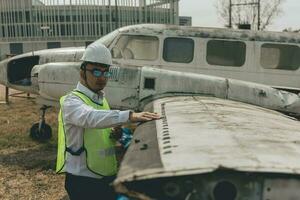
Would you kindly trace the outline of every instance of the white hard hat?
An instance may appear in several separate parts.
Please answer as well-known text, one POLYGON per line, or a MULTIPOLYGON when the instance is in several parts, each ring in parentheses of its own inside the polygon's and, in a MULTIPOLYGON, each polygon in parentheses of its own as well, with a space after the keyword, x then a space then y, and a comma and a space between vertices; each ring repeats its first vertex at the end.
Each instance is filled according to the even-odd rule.
POLYGON ((88 45, 81 59, 79 60, 83 61, 95 63, 99 63, 107 65, 112 65, 112 57, 110 52, 108 48, 99 42, 95 42, 89 45, 88 45))

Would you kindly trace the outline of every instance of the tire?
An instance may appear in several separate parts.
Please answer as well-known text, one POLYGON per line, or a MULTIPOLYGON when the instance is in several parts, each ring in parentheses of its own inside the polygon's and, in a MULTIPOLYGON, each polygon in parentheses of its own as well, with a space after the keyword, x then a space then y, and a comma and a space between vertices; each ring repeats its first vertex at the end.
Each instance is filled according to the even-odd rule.
POLYGON ((51 127, 47 124, 46 123, 42 123, 41 129, 39 132, 39 123, 36 123, 31 127, 30 132, 30 136, 33 140, 41 142, 45 142, 52 138, 52 131, 51 127))

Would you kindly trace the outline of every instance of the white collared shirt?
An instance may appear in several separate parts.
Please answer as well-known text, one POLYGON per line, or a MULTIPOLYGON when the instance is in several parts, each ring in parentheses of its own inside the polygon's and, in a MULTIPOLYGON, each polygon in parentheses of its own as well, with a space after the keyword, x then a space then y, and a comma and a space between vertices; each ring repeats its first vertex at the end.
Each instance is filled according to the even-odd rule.
MULTIPOLYGON (((97 110, 87 105, 78 97, 70 93, 66 98, 64 102, 62 107, 63 113, 63 119, 65 130, 66 135, 68 143, 68 147, 75 151, 81 148, 83 144, 83 140, 84 128, 106 128, 113 127, 129 122, 129 110, 125 111, 113 110, 97 110)), ((73 156, 68 153, 65 165, 66 172, 70 173, 74 175, 91 177, 96 178, 101 178, 101 177, 89 171, 86 166, 86 156, 84 152, 79 156, 73 156)), ((95 103, 102 104, 104 95, 103 91, 98 94, 95 93, 83 85, 79 82, 76 89, 77 90, 83 93, 95 102, 95 103)))

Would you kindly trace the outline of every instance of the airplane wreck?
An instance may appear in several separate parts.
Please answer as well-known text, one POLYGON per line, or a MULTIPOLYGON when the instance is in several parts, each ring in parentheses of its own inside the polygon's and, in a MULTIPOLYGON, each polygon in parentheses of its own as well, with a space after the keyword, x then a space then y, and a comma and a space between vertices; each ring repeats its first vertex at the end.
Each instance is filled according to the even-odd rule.
MULTIPOLYGON (((133 139, 121 165, 119 173, 114 183, 116 191, 124 194, 134 199, 157 199, 169 200, 177 199, 200 200, 271 199, 300 199, 298 189, 300 185, 300 135, 298 118, 300 113, 300 99, 297 94, 275 89, 269 86, 230 79, 190 73, 185 73, 147 67, 138 68, 126 67, 111 67, 112 76, 106 88, 106 94, 113 108, 144 110, 161 113, 162 119, 141 124, 135 130, 133 139)), ((31 91, 40 95, 38 101, 44 105, 54 105, 60 96, 73 88, 77 81, 74 77, 78 76, 80 64, 53 64, 36 65, 32 71, 32 80, 31 91)))
MULTIPOLYGON (((183 200, 269 200, 300 200, 299 188, 300 184, 300 128, 299 124, 300 112, 300 98, 298 94, 276 89, 270 86, 223 77, 212 76, 185 72, 170 71, 156 66, 149 66, 145 63, 141 66, 123 65, 116 62, 116 66, 110 68, 112 75, 105 90, 107 98, 113 108, 123 109, 144 110, 161 113, 163 119, 140 124, 135 131, 133 139, 121 165, 119 173, 114 183, 115 190, 134 199, 183 200)), ((42 115, 41 121, 34 126, 38 137, 45 137, 46 124, 44 117, 47 106, 58 106, 59 98, 74 88, 79 79, 80 62, 78 62, 85 48, 69 48, 67 49, 47 50, 25 54, 0 62, 0 71, 1 83, 19 90, 37 94, 37 102, 45 106, 42 115), (26 66, 19 71, 21 65, 26 66)), ((178 62, 176 67, 186 69, 178 62)), ((292 62, 292 66, 298 62, 298 58, 292 62)))

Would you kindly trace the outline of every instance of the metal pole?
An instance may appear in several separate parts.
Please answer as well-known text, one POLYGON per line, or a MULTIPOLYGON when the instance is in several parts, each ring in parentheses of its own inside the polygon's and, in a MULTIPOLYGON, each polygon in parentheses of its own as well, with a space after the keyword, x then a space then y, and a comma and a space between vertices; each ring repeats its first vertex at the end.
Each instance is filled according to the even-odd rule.
POLYGON ((5 87, 5 100, 6 104, 9 104, 9 88, 7 87, 5 87))
POLYGON ((258 0, 257 4, 258 2, 258 20, 257 25, 258 23, 257 27, 258 25, 258 30, 260 30, 260 0, 258 0))
POLYGON ((232 18, 231 20, 232 16, 232 0, 229 0, 229 28, 232 28, 232 20, 231 22, 232 18))
POLYGON ((119 28, 119 22, 118 9, 118 4, 117 0, 115 0, 115 19, 116 25, 115 29, 118 28, 119 28))

